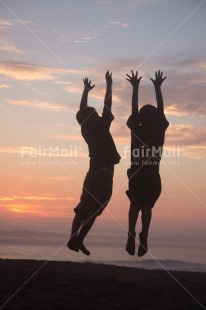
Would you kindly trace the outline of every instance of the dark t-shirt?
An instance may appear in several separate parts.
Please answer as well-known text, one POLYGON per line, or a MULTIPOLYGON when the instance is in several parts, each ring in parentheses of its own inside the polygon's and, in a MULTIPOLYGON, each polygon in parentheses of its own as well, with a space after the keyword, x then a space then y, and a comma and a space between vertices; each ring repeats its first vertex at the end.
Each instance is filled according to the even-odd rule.
POLYGON ((109 167, 119 163, 121 157, 118 153, 114 142, 109 130, 112 120, 113 122, 114 117, 110 110, 104 108, 102 116, 98 118, 100 119, 94 124, 92 124, 89 117, 88 120, 86 114, 84 119, 85 110, 81 110, 77 112, 78 117, 81 114, 82 123, 78 122, 81 126, 81 132, 84 139, 87 144, 88 144, 90 161, 90 169, 97 169, 103 167, 109 167))
POLYGON ((154 172, 159 172, 159 164, 161 159, 163 147, 165 136, 165 132, 169 124, 165 116, 161 111, 157 111, 157 122, 155 126, 156 127, 150 126, 149 122, 145 128, 141 123, 138 113, 132 114, 129 118, 126 125, 130 128, 131 132, 131 168, 135 168, 140 169, 142 173, 147 172, 149 173, 154 172))

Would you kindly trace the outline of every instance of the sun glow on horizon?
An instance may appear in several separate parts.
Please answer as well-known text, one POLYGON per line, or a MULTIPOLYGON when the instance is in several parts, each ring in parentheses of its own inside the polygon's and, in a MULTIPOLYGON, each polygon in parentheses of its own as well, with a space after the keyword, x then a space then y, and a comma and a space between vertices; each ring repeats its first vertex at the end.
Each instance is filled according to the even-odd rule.
POLYGON ((131 109, 131 88, 125 78, 131 69, 136 70, 142 78, 139 91, 139 107, 149 103, 156 105, 154 88, 150 80, 156 70, 162 69, 167 78, 162 87, 166 116, 170 123, 166 136, 164 148, 165 152, 160 166, 163 190, 155 208, 156 216, 156 227, 165 226, 165 221, 171 227, 180 226, 181 219, 185 224, 186 231, 190 231, 192 219, 196 220, 197 229, 203 230, 203 223, 206 213, 206 198, 204 188, 206 156, 206 132, 205 125, 206 99, 205 11, 206 5, 202 4, 196 11, 193 1, 139 1, 127 0, 98 2, 68 1, 52 2, 48 11, 48 4, 39 0, 29 2, 24 0, 19 3, 12 2, 7 4, 9 10, 0 2, 1 56, 0 62, 1 138, 0 148, 2 181, 0 196, 2 216, 0 220, 4 225, 16 224, 20 218, 22 223, 29 224, 48 221, 48 225, 67 223, 74 215, 73 208, 78 204, 84 178, 89 165, 88 148, 82 137, 76 118, 83 87, 82 79, 86 76, 96 85, 89 95, 89 105, 94 107, 101 116, 105 93, 105 71, 110 70, 113 74, 113 103, 112 110, 115 118, 111 126, 111 132, 122 160, 115 168, 113 196, 107 210, 101 217, 102 221, 112 226, 111 221, 126 223, 129 203, 125 194, 127 187, 127 170, 130 159, 130 133, 126 125, 131 109), (167 15, 167 23, 162 22, 167 15))

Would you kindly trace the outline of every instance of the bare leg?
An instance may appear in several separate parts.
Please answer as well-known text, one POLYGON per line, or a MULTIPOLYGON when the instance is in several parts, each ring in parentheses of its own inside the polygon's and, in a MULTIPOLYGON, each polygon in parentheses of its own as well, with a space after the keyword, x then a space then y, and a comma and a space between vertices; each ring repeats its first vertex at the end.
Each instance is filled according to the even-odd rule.
POLYGON ((148 236, 149 229, 152 216, 152 207, 149 205, 145 207, 142 210, 142 233, 147 236, 148 236))
POLYGON ((94 215, 90 214, 83 222, 78 235, 78 249, 82 251, 86 256, 90 255, 90 253, 86 248, 83 243, 83 241, 86 236, 92 227, 96 219, 96 215, 94 215))
POLYGON ((132 204, 131 202, 129 212, 129 227, 128 238, 126 246, 126 250, 130 255, 134 255, 135 251, 135 240, 136 234, 135 230, 136 224, 138 218, 138 214, 140 209, 136 204, 132 204))
POLYGON ((135 232, 136 222, 137 222, 138 214, 140 210, 140 206, 136 205, 138 204, 133 204, 131 203, 129 211, 129 232, 135 232))
POLYGON ((81 226, 83 221, 83 217, 79 214, 76 214, 73 220, 72 226, 70 239, 69 240, 67 244, 67 245, 69 249, 74 251, 79 252, 77 241, 77 235, 79 230, 81 226))
POLYGON ((142 231, 139 236, 140 240, 139 248, 138 249, 138 256, 142 256, 147 253, 148 249, 147 239, 150 225, 151 220, 152 216, 152 206, 150 205, 144 205, 142 209, 142 231))

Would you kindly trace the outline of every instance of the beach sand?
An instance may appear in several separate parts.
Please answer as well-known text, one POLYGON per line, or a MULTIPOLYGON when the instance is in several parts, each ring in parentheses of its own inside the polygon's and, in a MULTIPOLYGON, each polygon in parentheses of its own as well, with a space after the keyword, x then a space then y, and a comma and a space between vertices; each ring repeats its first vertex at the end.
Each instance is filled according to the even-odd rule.
POLYGON ((0 302, 0 309, 13 309, 17 310, 22 309, 40 309, 49 310, 56 309, 60 310, 65 309, 107 309, 158 309, 165 310, 169 309, 173 310, 178 309, 206 309, 206 273, 188 272, 169 272, 158 270, 144 270, 110 265, 86 263, 62 262, 49 262, 29 260, 12 260, 0 259, 0 273, 1 277, 0 302), (2 307, 2 305, 19 289, 18 293, 12 298, 2 307), (33 276, 32 275, 44 264, 43 268, 33 276), (25 285, 21 288, 25 281, 27 281, 25 285))

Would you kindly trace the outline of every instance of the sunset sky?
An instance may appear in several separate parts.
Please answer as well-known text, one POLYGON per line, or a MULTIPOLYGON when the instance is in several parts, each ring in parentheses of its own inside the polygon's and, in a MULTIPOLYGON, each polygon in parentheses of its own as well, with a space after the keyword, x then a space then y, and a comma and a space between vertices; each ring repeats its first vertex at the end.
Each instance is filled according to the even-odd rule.
POLYGON ((96 86, 89 95, 89 105, 94 106, 101 115, 105 91, 105 71, 111 70, 113 78, 113 112, 115 119, 112 124, 111 131, 122 159, 120 164, 115 167, 114 192, 110 204, 96 225, 124 229, 127 225, 127 217, 129 202, 125 194, 127 187, 126 171, 129 165, 130 156, 128 149, 130 142, 130 133, 125 124, 131 110, 131 87, 124 77, 132 69, 138 71, 142 77, 139 93, 140 106, 148 103, 155 104, 155 93, 150 79, 158 69, 162 70, 167 78, 162 87, 165 105, 165 113, 170 124, 166 134, 165 153, 162 159, 161 172, 163 187, 162 194, 155 207, 152 231, 184 232, 201 234, 205 233, 206 207, 205 181, 206 177, 206 42, 205 38, 206 28, 206 0, 123 0, 33 1, 0 1, 0 112, 1 136, 0 144, 1 186, 0 190, 1 210, 0 225, 4 228, 19 225, 51 228, 56 227, 67 227, 72 220, 74 207, 78 203, 83 181, 89 165, 87 145, 83 140, 75 115, 78 109, 83 87, 82 79, 87 75, 96 86))

